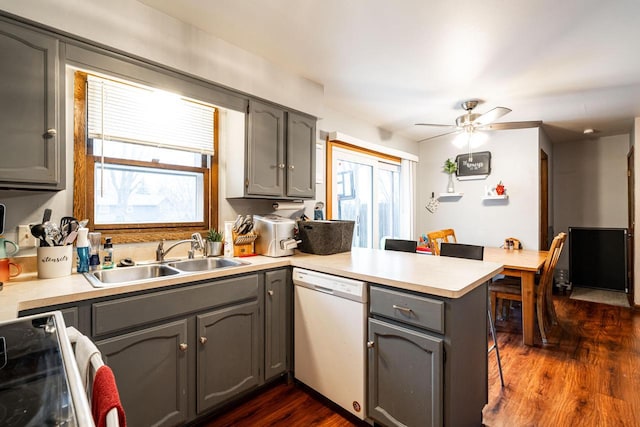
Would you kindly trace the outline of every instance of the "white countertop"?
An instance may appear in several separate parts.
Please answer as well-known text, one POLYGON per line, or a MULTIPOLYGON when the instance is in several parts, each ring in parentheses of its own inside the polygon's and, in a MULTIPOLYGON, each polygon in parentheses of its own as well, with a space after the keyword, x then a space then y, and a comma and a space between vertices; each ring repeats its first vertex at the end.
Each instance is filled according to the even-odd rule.
POLYGON ((55 279, 38 279, 35 273, 22 274, 18 280, 5 283, 0 295, 0 321, 15 318, 19 311, 23 310, 62 304, 103 297, 182 284, 187 282, 205 280, 281 267, 294 266, 390 286, 444 297, 459 298, 502 271, 503 266, 496 263, 382 250, 355 248, 350 252, 324 256, 307 254, 296 251, 294 256, 275 258, 260 256, 242 258, 249 265, 163 278, 144 283, 93 288, 81 273, 55 279))

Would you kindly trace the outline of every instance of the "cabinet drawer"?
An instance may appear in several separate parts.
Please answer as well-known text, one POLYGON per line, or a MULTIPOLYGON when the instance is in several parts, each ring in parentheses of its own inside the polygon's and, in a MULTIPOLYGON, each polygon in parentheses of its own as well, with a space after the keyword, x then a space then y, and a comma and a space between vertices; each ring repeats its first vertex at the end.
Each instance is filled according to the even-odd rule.
POLYGON ((93 336, 97 336, 181 315, 245 300, 258 298, 259 279, 257 274, 250 275, 180 288, 113 300, 92 304, 92 330, 93 336))
POLYGON ((370 313, 390 318, 405 323, 444 334, 444 302, 439 300, 433 299, 373 286, 370 287, 370 313))

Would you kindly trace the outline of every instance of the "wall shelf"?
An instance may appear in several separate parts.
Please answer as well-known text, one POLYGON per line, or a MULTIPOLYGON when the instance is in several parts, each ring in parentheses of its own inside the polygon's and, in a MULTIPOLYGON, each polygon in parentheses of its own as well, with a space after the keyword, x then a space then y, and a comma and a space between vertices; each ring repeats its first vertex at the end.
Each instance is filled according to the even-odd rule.
POLYGON ((438 199, 458 198, 462 197, 465 194, 461 192, 455 192, 453 193, 439 193, 438 199))
POLYGON ((483 195, 482 200, 506 200, 510 197, 507 195, 492 195, 490 196, 484 196, 483 195))

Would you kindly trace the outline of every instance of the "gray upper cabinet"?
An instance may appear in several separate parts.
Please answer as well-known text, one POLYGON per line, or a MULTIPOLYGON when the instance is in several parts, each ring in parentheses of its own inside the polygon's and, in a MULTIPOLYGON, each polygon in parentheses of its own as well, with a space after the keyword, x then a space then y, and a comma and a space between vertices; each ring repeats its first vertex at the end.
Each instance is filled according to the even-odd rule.
POLYGON ((315 197, 315 156, 316 150, 315 121, 309 118, 295 113, 289 112, 287 115, 287 138, 286 195, 293 198, 311 198, 315 197))
POLYGON ((249 104, 249 114, 247 148, 247 194, 254 195, 279 197, 283 195, 284 185, 285 155, 284 148, 284 112, 280 109, 252 100, 249 104))
POLYGON ((2 57, 0 64, 0 127, 2 134, 0 164, 0 188, 60 190, 64 188, 64 140, 62 95, 64 82, 63 71, 59 57, 63 45, 56 39, 45 34, 0 20, 0 50, 2 57))
POLYGON ((227 198, 303 199, 311 199, 315 197, 316 118, 284 110, 276 106, 250 99, 246 121, 246 145, 234 147, 226 152, 227 162, 227 198))

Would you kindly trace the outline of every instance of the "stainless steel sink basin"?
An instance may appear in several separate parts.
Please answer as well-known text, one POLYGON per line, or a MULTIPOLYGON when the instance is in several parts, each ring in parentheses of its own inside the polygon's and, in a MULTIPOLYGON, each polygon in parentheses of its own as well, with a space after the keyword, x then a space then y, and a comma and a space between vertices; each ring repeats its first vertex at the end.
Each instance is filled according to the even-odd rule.
POLYGON ((102 270, 89 273, 84 273, 85 276, 94 287, 102 287, 119 284, 143 281, 146 280, 166 277, 180 274, 180 271, 167 265, 145 265, 143 266, 138 266, 117 268, 112 270, 102 270))
POLYGON ((189 272, 195 272, 213 270, 223 268, 240 266, 249 264, 247 262, 231 259, 209 257, 211 258, 190 259, 168 263, 167 265, 182 271, 189 272))

